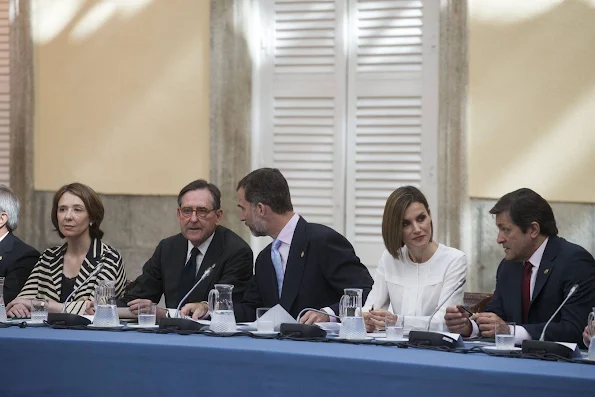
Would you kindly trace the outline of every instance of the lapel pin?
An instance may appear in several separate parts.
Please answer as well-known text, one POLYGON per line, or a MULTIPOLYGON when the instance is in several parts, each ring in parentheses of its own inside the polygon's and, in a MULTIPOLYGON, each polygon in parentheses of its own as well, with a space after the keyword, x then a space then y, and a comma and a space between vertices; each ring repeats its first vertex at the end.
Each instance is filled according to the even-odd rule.
MULTIPOLYGON (((4 259, 2 258, 4 257, 0 256, 0 260, 4 259)), ((303 253, 302 251, 302 255, 303 257, 303 253)))
POLYGON ((549 269, 545 269, 544 272, 544 274, 548 274, 549 273, 549 269))
MULTIPOLYGON (((301 254, 301 258, 305 257, 304 256, 304 251, 302 251, 301 254)), ((0 258, 1 260, 1 256, 0 258)))

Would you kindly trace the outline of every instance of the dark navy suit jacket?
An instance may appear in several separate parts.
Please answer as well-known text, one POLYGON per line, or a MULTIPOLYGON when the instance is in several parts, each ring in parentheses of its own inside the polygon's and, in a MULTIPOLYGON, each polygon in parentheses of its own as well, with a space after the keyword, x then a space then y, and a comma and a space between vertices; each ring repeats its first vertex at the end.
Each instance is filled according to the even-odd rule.
POLYGON ((595 304, 595 262, 591 254, 581 247, 556 236, 551 236, 548 241, 538 271, 528 315, 528 323, 523 323, 521 287, 523 275, 523 263, 504 260, 498 266, 496 286, 493 299, 486 307, 485 311, 494 313, 506 321, 513 322, 524 327, 534 340, 538 340, 545 324, 565 298, 573 285, 578 284, 578 289, 552 321, 545 332, 545 340, 577 343, 582 345, 582 332, 587 322, 588 315, 595 304))
POLYGON ((257 258, 255 266, 255 274, 248 286, 241 304, 234 304, 235 317, 238 322, 255 320, 255 309, 261 307, 272 307, 280 303, 288 313, 295 318, 303 308, 319 309, 329 307, 339 314, 338 303, 343 293, 344 288, 362 288, 364 303, 374 281, 368 271, 356 255, 352 246, 346 238, 332 229, 323 225, 311 223, 300 217, 294 233, 288 257, 281 296, 279 299, 277 280, 271 257, 271 244, 261 251, 257 258))

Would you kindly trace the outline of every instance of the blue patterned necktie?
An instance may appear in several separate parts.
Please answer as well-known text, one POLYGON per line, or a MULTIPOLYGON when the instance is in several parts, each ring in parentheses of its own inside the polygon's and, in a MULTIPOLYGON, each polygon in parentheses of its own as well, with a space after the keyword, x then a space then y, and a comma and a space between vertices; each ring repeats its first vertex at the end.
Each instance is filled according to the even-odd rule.
POLYGON ((282 288, 283 284, 284 274, 281 256, 279 250, 281 244, 281 240, 276 239, 272 244, 271 255, 272 262, 276 272, 277 281, 278 285, 278 289, 279 297, 281 296, 282 288))

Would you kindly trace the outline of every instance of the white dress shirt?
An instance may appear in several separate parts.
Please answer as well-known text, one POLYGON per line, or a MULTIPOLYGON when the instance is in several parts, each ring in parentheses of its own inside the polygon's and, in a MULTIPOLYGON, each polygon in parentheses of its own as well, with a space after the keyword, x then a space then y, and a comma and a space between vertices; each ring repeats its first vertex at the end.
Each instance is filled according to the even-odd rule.
POLYGON ((405 322, 404 326, 405 330, 416 329, 426 329, 431 316, 438 308, 438 311, 431 320, 430 329, 442 331, 446 307, 463 303, 463 289, 456 291, 439 309, 438 306, 455 288, 466 277, 467 265, 467 260, 464 253, 454 248, 439 244, 437 250, 426 263, 415 263, 411 260, 406 245, 402 249, 403 257, 399 259, 394 258, 387 250, 383 252, 374 277, 374 284, 364 306, 364 312, 373 309, 388 310, 390 304, 394 313, 400 316, 404 316, 405 322))
MULTIPOLYGON (((212 240, 215 233, 214 233, 202 243, 198 246, 199 252, 196 259, 196 271, 195 276, 197 275, 205 255, 212 240)), ((187 254, 185 263, 187 264, 191 256, 191 252, 194 247, 193 243, 189 241, 188 242, 187 254)))
POLYGON ((284 273, 286 269, 288 256, 295 231, 297 224, 299 220, 299 216, 296 212, 281 231, 276 239, 282 241, 278 249, 279 253, 280 253, 283 270, 284 273))
MULTIPOLYGON (((539 269, 544 252, 549 238, 546 238, 544 241, 531 256, 528 261, 532 266, 532 270, 530 282, 530 296, 531 302, 533 299, 533 295, 536 279, 539 269)), ((525 328, 519 325, 515 325, 515 344, 518 345, 522 344, 522 341, 527 340, 533 339, 525 328)), ((475 321, 471 321, 472 326, 473 328, 471 336, 475 337, 479 336, 479 329, 477 324, 475 321)), ((523 263, 519 263, 519 266, 525 265, 523 263)))

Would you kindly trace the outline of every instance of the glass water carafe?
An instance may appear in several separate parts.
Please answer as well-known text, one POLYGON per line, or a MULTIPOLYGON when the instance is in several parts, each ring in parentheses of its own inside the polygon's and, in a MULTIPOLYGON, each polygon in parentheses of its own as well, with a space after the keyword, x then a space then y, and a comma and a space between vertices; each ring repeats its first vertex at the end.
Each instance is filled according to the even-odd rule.
POLYGON ((339 336, 340 338, 358 340, 362 340, 366 338, 366 332, 364 320, 362 314, 362 300, 363 290, 355 288, 344 289, 344 294, 341 298, 339 306, 341 325, 339 336))
POLYGON ((3 297, 4 281, 4 277, 0 277, 0 322, 5 322, 7 321, 7 317, 6 313, 5 304, 3 297))
POLYGON ((115 290, 115 281, 99 280, 95 292, 95 315, 93 321, 94 326, 99 327, 115 327, 119 326, 119 318, 117 312, 115 290))
POLYGON ((227 333, 236 332, 236 322, 233 307, 232 295, 233 285, 221 284, 215 284, 214 289, 209 292, 208 301, 208 307, 211 317, 210 330, 217 333, 227 333))

